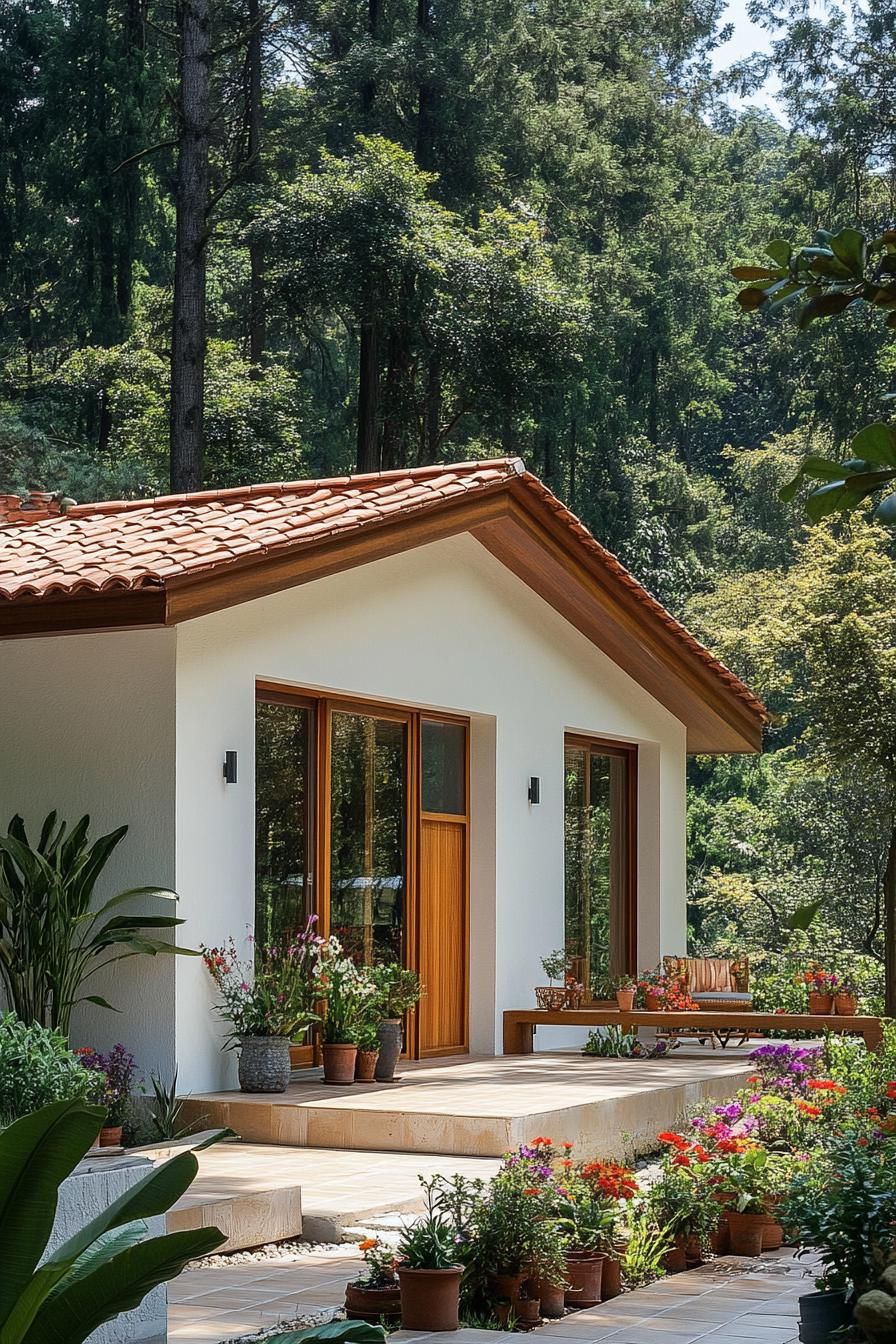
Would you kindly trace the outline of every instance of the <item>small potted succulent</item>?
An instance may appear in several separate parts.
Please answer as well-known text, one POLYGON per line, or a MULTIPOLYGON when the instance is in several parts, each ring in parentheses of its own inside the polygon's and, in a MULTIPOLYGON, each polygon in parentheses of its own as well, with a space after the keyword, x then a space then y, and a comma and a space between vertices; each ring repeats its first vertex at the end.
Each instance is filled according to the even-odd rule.
POLYGON ((365 1263, 365 1271, 360 1277, 346 1285, 345 1310, 348 1320, 363 1320, 376 1325, 382 1320, 395 1325, 401 1317, 400 1288, 395 1271, 397 1262, 393 1250, 380 1242, 378 1238, 367 1238, 358 1245, 365 1263))
POLYGON ((106 1116, 98 1138, 98 1147, 118 1147, 122 1144, 123 1130, 129 1119, 132 1093, 136 1068, 134 1056, 119 1042, 108 1053, 102 1054, 89 1047, 76 1051, 82 1066, 98 1074, 99 1103, 106 1108, 106 1116))
POLYGON ((405 1229, 399 1242, 397 1270, 400 1286, 401 1320, 403 1329, 436 1332, 458 1330, 460 1285, 465 1266, 459 1262, 456 1233, 448 1218, 438 1207, 432 1187, 425 1186, 425 1210, 423 1216, 405 1229))
POLYGON ((536 1001, 539 1008, 551 1011, 557 1011, 566 1007, 566 979, 569 961, 566 951, 558 949, 541 958, 541 965, 549 981, 548 986, 536 986, 535 991, 536 1001))
POLYGON ((227 1046, 239 1048, 239 1079, 241 1090, 254 1093, 279 1093, 285 1091, 290 1078, 290 1042, 318 1017, 312 1008, 320 993, 321 953, 323 941, 316 932, 316 916, 311 916, 301 934, 283 943, 259 944, 249 935, 252 957, 241 959, 232 936, 224 948, 201 946, 203 959, 219 994, 218 1013, 231 1024, 227 1046))
POLYGON ((377 1020, 376 1031, 379 1049, 379 1055, 375 1070, 375 1080, 381 1082, 395 1082, 395 1072, 403 1047, 403 1019, 413 1011, 425 992, 416 971, 405 968, 398 963, 389 963, 372 967, 370 973, 375 989, 372 1004, 372 1016, 377 1020))

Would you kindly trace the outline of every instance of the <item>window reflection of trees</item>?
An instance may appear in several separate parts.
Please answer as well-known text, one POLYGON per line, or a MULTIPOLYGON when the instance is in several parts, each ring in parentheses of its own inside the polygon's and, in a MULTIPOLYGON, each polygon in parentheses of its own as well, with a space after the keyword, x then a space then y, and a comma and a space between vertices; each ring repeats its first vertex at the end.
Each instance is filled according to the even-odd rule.
POLYGON ((566 749, 565 792, 565 898, 566 944, 573 974, 584 983, 590 996, 601 996, 609 978, 624 969, 625 954, 624 825, 626 762, 623 757, 608 755, 577 745, 566 749))
POLYGON ((259 943, 269 943, 294 934, 303 927, 311 907, 308 825, 309 752, 311 709, 299 705, 258 701, 256 706, 255 911, 255 936, 259 943))

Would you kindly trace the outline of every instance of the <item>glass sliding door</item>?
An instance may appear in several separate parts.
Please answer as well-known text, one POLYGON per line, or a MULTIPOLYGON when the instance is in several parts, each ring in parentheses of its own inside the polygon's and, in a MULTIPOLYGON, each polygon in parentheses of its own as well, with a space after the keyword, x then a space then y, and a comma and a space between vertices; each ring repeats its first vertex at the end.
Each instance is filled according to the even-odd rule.
POLYGON ((565 754, 565 922, 567 951, 572 959, 572 972, 585 986, 588 998, 603 997, 608 991, 610 979, 633 969, 635 900, 634 887, 634 800, 636 749, 567 739, 565 754))
POLYGON ((269 943, 288 937, 302 929, 312 908, 312 858, 313 728, 315 711, 313 705, 258 697, 256 707, 255 906, 255 937, 259 943, 269 943))
POLYGON ((329 927, 351 957, 364 964, 404 960, 405 910, 407 875, 407 722, 334 709, 330 718, 330 758, 329 927))

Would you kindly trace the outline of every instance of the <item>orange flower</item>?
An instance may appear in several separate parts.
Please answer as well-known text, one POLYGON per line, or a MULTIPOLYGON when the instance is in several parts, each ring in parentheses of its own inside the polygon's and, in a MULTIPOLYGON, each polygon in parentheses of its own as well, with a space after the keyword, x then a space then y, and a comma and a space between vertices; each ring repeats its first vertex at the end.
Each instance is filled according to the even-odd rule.
POLYGON ((819 1117, 822 1113, 821 1108, 801 1099, 797 1099, 796 1104, 797 1108, 804 1114, 812 1118, 819 1117))
POLYGON ((362 1252, 373 1249, 379 1244, 378 1239, 374 1238, 367 1238, 359 1243, 359 1248, 362 1252))
POLYGON ((573 1142, 565 1141, 562 1146, 568 1152, 572 1150, 574 1146, 573 1142))
POLYGON ((538 1187, 531 1187, 524 1189, 523 1194, 526 1196, 537 1196, 541 1193, 538 1187))
POLYGON ((691 1160, 687 1153, 681 1151, 676 1153, 672 1159, 672 1163, 674 1166, 685 1167, 691 1167, 691 1160))
POLYGON ((564 1169, 567 1170, 571 1168, 573 1164, 570 1159, 562 1159, 559 1165, 564 1169))
POLYGON ((681 1135, 667 1131, 657 1135, 658 1140, 663 1143, 669 1144, 681 1150, 688 1146, 687 1142, 681 1135))
POLYGON ((824 1091, 843 1095, 847 1091, 846 1087, 832 1080, 826 1079, 810 1079, 807 1084, 807 1088, 817 1091, 824 1091))

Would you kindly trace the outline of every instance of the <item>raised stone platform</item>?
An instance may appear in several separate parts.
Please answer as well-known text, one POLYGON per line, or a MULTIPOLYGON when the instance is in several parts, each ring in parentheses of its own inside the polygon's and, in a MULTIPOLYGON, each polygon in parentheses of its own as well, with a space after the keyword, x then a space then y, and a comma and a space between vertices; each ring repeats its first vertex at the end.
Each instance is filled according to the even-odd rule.
POLYGON ((656 1133, 673 1125, 689 1108, 704 1100, 723 1100, 743 1084, 751 1069, 742 1056, 700 1051, 698 1046, 659 1060, 599 1060, 562 1052, 521 1057, 464 1057, 404 1064, 402 1080, 394 1084, 359 1084, 346 1088, 324 1085, 317 1069, 278 1096, 226 1092, 195 1095, 185 1101, 184 1116, 206 1126, 230 1126, 247 1143, 338 1149, 496 1157, 539 1134, 574 1142, 581 1156, 630 1157, 656 1148, 656 1133))

